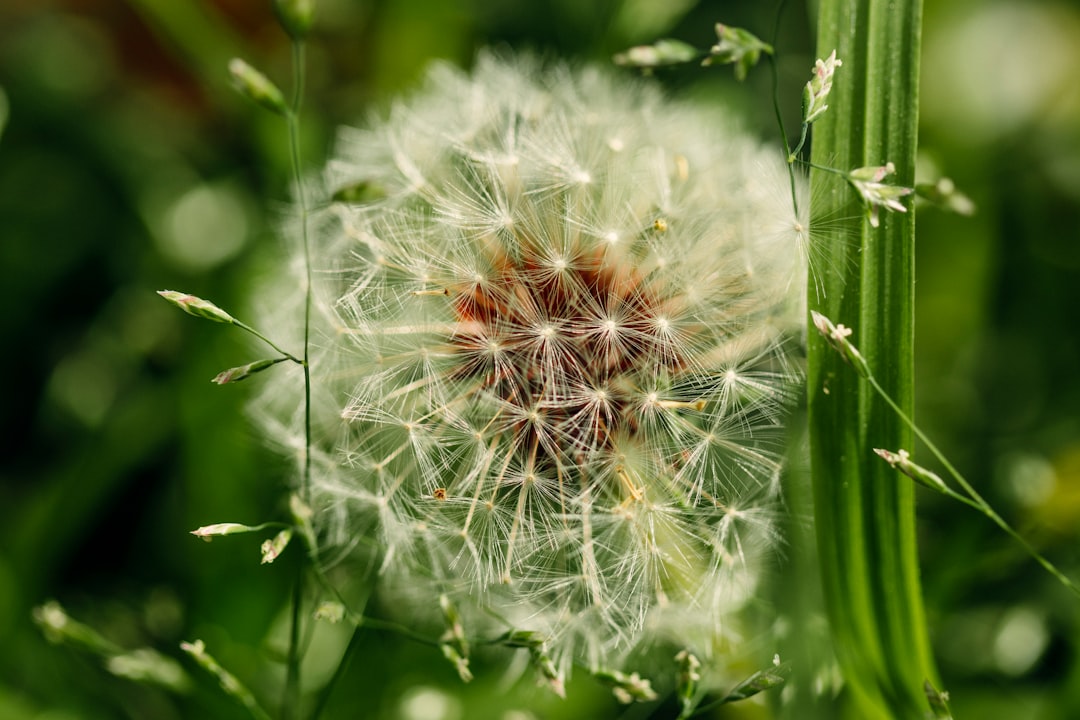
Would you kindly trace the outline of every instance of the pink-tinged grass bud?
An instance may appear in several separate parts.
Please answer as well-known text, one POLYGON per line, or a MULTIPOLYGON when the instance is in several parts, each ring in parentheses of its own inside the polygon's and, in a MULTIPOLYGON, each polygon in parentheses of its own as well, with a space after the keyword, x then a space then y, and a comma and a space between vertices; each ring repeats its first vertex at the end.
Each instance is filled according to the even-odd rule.
POLYGON ((858 350, 848 339, 853 330, 841 324, 834 325, 830 319, 816 311, 811 311, 811 315, 814 326, 826 339, 833 348, 839 352, 846 362, 850 364, 860 376, 867 379, 871 377, 869 366, 858 350))
POLYGON ((242 381, 279 363, 291 359, 286 357, 279 357, 277 358, 260 360, 241 366, 231 368, 220 373, 213 378, 211 382, 221 385, 238 382, 242 381))
POLYGON ((167 301, 193 316, 217 322, 231 324, 236 322, 232 316, 211 302, 190 294, 168 290, 164 290, 157 293, 167 301))
POLYGON ((283 94, 280 89, 263 74, 245 61, 239 58, 233 58, 227 66, 235 88, 238 92, 257 104, 279 115, 288 115, 288 108, 283 94))
POLYGON ((210 542, 214 537, 255 532, 263 529, 265 525, 252 526, 236 523, 227 522, 203 526, 191 531, 191 534, 210 542))
POLYGON ((832 88, 833 78, 836 69, 842 65, 842 61, 836 57, 836 52, 834 49, 826 60, 817 59, 815 65, 812 78, 804 87, 803 98, 803 124, 811 123, 823 114, 828 108, 826 100, 832 88))
POLYGON ((895 173, 895 166, 889 161, 885 166, 874 166, 858 168, 849 172, 846 177, 847 181, 858 193, 866 205, 870 224, 876 228, 880 225, 879 209, 904 213, 907 209, 899 199, 912 193, 912 188, 883 183, 884 178, 895 173))
POLYGON ((941 493, 950 494, 947 486, 941 477, 935 473, 913 462, 906 450, 901 449, 896 452, 875 448, 874 452, 895 469, 924 486, 941 493))
MULTIPOLYGON (((473 75, 437 65, 424 88, 367 130, 345 130, 321 181, 326 200, 312 216, 311 483, 305 515, 312 545, 342 555, 345 547, 378 569, 387 593, 430 615, 440 594, 449 597, 470 633, 491 637, 516 627, 540 642, 523 645, 556 692, 572 664, 615 669, 644 643, 668 642, 720 659, 734 642, 738 612, 751 599, 778 540, 779 485, 786 415, 801 377, 794 354, 804 326, 805 268, 783 157, 730 127, 723 113, 664 97, 656 87, 601 70, 481 56, 473 75), (381 189, 362 203, 330 201, 336 190, 361 184, 381 189)), ((267 375, 251 411, 274 444, 304 461, 303 385, 298 367, 267 375)), ((299 231, 293 260, 261 292, 271 307, 257 323, 289 346, 301 346, 306 284, 299 231)))
POLYGON ((273 538, 265 540, 262 544, 260 549, 261 553, 261 564, 267 564, 272 563, 278 558, 290 541, 293 533, 291 528, 286 528, 277 533, 273 538))

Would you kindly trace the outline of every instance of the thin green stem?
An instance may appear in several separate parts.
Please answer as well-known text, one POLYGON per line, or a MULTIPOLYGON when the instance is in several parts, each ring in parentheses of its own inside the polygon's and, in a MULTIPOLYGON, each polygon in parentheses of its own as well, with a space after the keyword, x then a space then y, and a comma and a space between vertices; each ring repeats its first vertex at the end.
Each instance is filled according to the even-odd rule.
POLYGON ((292 42, 294 76, 291 109, 287 116, 291 163, 294 183, 300 215, 305 271, 304 350, 303 362, 305 390, 305 462, 300 497, 306 504, 310 498, 312 429, 311 416, 310 330, 312 302, 312 279, 309 228, 309 212, 302 180, 299 119, 304 87, 305 65, 304 43, 298 39, 292 42))
POLYGON ((280 353, 287 359, 302 366, 306 365, 306 360, 302 360, 284 350, 264 335, 255 329, 240 321, 234 319, 233 325, 251 334, 261 340, 280 353))
POLYGON ((318 567, 313 567, 313 574, 316 580, 345 610, 345 618, 355 626, 396 633, 422 644, 438 648, 439 643, 431 638, 416 632, 409 627, 392 622, 369 617, 355 613, 351 610, 338 589, 334 585, 318 567))
POLYGON ((808 160, 802 161, 801 162, 810 168, 838 176, 846 178, 848 177, 848 172, 832 167, 821 165, 808 160))
MULTIPOLYGON (((293 93, 290 109, 286 115, 294 189, 299 207, 305 270, 304 345, 302 365, 304 375, 305 405, 305 456, 299 496, 305 504, 309 503, 312 465, 311 455, 312 441, 311 398, 310 336, 311 309, 312 305, 310 241, 308 229, 309 215, 303 183, 300 144, 300 111, 304 92, 305 60, 304 43, 295 37, 292 42, 293 74, 293 93)), ((283 715, 289 717, 299 714, 300 684, 300 632, 305 566, 308 557, 306 553, 298 562, 297 575, 293 589, 292 610, 283 715)))
POLYGON ((191 643, 183 642, 179 645, 201 668, 216 679, 222 691, 242 704, 254 720, 270 720, 270 716, 262 708, 250 690, 208 653, 204 644, 200 639, 191 643))
POLYGON ((866 379, 878 394, 891 408, 942 465, 953 479, 962 487, 969 497, 964 496, 946 487, 942 490, 947 496, 979 511, 1020 544, 1028 554, 1046 570, 1076 595, 1080 596, 1080 587, 1069 578, 1048 560, 996 513, 990 505, 960 473, 930 439, 913 421, 879 384, 873 375, 868 375, 866 379))
POLYGON ((316 705, 311 716, 311 720, 317 720, 321 716, 327 705, 333 690, 344 675, 353 656, 361 643, 362 633, 362 625, 356 625, 346 648, 336 667, 333 675, 321 691, 316 705))
POLYGON ((304 558, 297 559, 297 575, 294 581, 292 594, 288 656, 286 672, 286 680, 283 692, 282 713, 283 718, 295 718, 299 716, 300 683, 299 640, 301 619, 300 615, 303 602, 304 558))
POLYGON ((798 158, 799 153, 801 152, 807 138, 810 125, 809 123, 803 122, 801 126, 800 138, 796 146, 788 155, 788 163, 790 164, 795 162, 798 158))
MULTIPOLYGON (((791 196, 794 213, 797 218, 799 211, 795 173, 790 159, 793 155, 784 125, 779 98, 779 72, 777 59, 775 54, 778 40, 780 23, 787 0, 780 0, 777 7, 776 17, 774 25, 772 41, 773 52, 767 53, 771 71, 773 90, 773 107, 784 148, 785 156, 788 160, 788 170, 791 196)), ((804 123, 803 130, 803 138, 805 138, 806 128, 804 123)), ((799 146, 801 149, 802 139, 799 146)))

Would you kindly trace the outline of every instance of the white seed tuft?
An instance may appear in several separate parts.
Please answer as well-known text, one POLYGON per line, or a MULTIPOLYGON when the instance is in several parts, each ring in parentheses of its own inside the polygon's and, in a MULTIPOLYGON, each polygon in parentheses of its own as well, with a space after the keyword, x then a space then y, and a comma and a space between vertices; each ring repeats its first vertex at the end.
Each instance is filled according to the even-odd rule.
MULTIPOLYGON (((345 551, 375 546, 387 587, 451 598, 469 620, 476 605, 546 638, 553 657, 611 668, 650 632, 668 636, 707 654, 756 585, 764 553, 778 543, 774 524, 782 424, 798 375, 787 351, 801 324, 799 229, 784 244, 770 228, 793 226, 783 158, 725 127, 723 116, 663 98, 655 89, 592 70, 539 69, 536 62, 482 56, 472 77, 441 64, 431 71, 426 88, 366 130, 345 130, 324 179, 328 197, 344 184, 362 182, 383 191, 363 204, 334 204, 312 217, 313 522, 323 542, 345 551)), ((303 386, 294 372, 271 376, 253 411, 268 435, 284 449, 303 448, 303 386)), ((303 316, 303 275, 294 259, 268 290, 278 311, 262 323, 276 336, 303 316)))

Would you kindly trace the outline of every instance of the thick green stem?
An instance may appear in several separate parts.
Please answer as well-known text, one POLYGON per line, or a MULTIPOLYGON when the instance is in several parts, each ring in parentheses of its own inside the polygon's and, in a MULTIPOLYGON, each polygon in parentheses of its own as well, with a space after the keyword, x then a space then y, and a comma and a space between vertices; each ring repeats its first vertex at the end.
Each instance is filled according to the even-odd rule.
MULTIPOLYGON (((873 447, 911 447, 911 432, 893 410, 816 333, 810 333, 808 397, 816 524, 826 606, 837 652, 846 681, 846 716, 862 718, 923 718, 928 709, 922 683, 935 675, 927 640, 918 574, 912 483, 896 483, 893 471, 873 454, 873 447)), ((817 164, 846 170, 894 162, 899 170, 898 184, 912 186, 916 146, 921 0, 821 0, 817 54, 824 58, 835 48, 843 62, 829 100, 829 109, 814 125, 812 160, 817 164)), ((913 396, 913 212, 885 214, 878 229, 872 228, 854 203, 854 192, 832 175, 813 171, 814 196, 824 201, 813 208, 811 221, 844 214, 858 217, 840 227, 835 221, 822 223, 815 282, 810 283, 809 306, 855 329, 859 345, 886 390, 910 416, 913 396)))

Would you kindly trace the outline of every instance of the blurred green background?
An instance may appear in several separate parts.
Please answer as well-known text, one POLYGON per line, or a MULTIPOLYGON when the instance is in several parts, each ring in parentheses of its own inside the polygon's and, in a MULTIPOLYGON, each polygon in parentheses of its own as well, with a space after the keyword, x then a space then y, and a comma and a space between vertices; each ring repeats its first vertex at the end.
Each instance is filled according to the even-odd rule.
MULTIPOLYGON (((182 289, 212 299, 240 316, 256 268, 278 247, 273 230, 284 208, 288 171, 283 124, 233 94, 224 71, 228 58, 242 55, 287 87, 289 46, 264 0, 2 0, 0 14, 0 336, 3 340, 0 488, 0 719, 231 717, 239 712, 179 651, 179 641, 199 638, 270 706, 278 701, 291 579, 290 560, 259 567, 256 535, 202 543, 187 534, 194 527, 225 520, 249 523, 283 517, 286 478, 244 420, 245 386, 217 388, 207 382, 217 371, 250 360, 238 333, 182 315, 156 297, 158 288, 182 289), (122 680, 89 651, 49 643, 32 621, 32 609, 51 598, 123 648, 153 647, 181 662, 191 682, 179 693, 122 680)), ((1080 578, 1080 82, 1080 4, 1029 0, 926 0, 921 135, 923 180, 947 173, 979 206, 973 219, 921 209, 918 222, 917 351, 919 421, 1000 512, 1071 576, 1080 578)), ((307 165, 316 167, 329 151, 334 131, 412 86, 432 57, 468 64, 479 46, 501 45, 599 61, 630 45, 669 35, 708 48, 717 19, 770 37, 775 14, 771 3, 680 0, 321 0, 313 36, 303 140, 307 165)), ((930 632, 957 718, 1080 718, 1080 604, 989 522, 964 508, 922 492, 918 514, 930 632)), ((477 659, 477 681, 464 687, 435 650, 390 635, 366 632, 325 717, 524 720, 544 718, 648 717, 645 708, 625 712, 591 678, 577 676, 564 703, 526 681, 505 688, 506 654, 477 659)), ((726 69, 689 69, 660 75, 678 92, 723 95, 767 141, 777 141, 764 68, 737 86, 726 69)), ((796 126, 800 90, 813 64, 811 10, 790 2, 777 40, 788 130, 796 126)), ((315 683, 331 674, 348 636, 329 632, 315 637, 306 679, 315 683)), ((763 703, 741 703, 712 717, 769 718, 763 703)), ((673 718, 670 704, 652 716, 673 718)))

